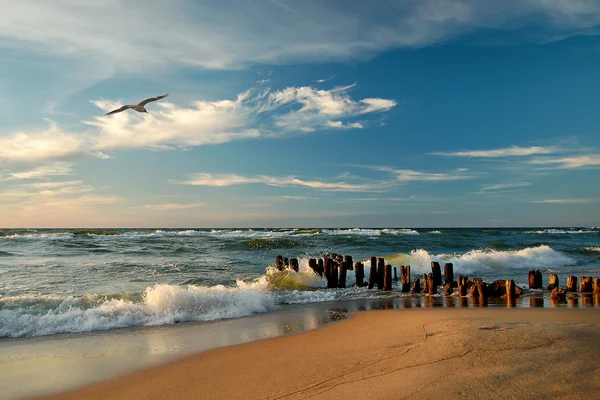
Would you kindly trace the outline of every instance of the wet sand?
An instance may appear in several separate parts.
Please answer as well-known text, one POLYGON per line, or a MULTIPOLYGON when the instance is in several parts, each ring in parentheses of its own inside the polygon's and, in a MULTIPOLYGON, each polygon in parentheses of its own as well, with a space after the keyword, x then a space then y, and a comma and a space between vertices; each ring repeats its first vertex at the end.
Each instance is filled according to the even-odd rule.
POLYGON ((338 399, 469 398, 516 398, 521 399, 554 398, 594 398, 600 391, 600 310, 596 308, 580 309, 416 309, 359 312, 351 318, 323 328, 303 333, 215 349, 58 395, 45 397, 51 399, 269 399, 338 399))

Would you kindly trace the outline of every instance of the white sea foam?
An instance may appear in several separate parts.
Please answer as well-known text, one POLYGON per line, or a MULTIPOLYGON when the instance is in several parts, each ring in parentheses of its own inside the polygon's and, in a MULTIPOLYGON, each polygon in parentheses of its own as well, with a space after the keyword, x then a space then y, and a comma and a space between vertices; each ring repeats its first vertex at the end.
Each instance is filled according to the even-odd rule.
POLYGON ((572 229, 568 230, 560 229, 542 229, 544 230, 530 231, 526 231, 525 233, 533 234, 531 233, 540 234, 586 234, 597 233, 596 231, 588 229, 572 229))
POLYGON ((323 233, 330 235, 363 236, 379 236, 383 234, 394 235, 419 235, 419 232, 411 229, 373 229, 355 228, 350 229, 341 229, 323 230, 323 233))
POLYGON ((67 232, 57 232, 55 233, 27 233, 19 234, 17 233, 0 237, 0 239, 13 240, 68 240, 74 237, 73 233, 67 232))
MULTIPOLYGON (((542 246, 530 247, 519 250, 500 251, 488 249, 486 250, 474 250, 460 254, 430 254, 427 250, 421 249, 413 250, 406 258, 406 263, 415 266, 420 267, 426 270, 430 267, 432 261, 437 261, 441 263, 453 263, 455 272, 466 274, 484 274, 488 272, 496 272, 504 270, 515 269, 553 268, 575 264, 574 259, 543 244, 542 246)), ((415 273, 414 268, 411 272, 415 273)))
POLYGON ((595 252, 600 252, 600 247, 586 247, 585 250, 595 252))

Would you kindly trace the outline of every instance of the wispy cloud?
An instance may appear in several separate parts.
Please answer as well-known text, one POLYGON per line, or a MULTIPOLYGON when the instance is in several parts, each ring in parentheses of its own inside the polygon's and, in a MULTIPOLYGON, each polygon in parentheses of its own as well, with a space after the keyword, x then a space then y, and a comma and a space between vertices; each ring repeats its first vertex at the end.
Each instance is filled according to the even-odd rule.
POLYGON ((532 201, 532 203, 542 203, 563 204, 582 204, 593 203, 598 202, 598 199, 582 198, 578 198, 574 199, 548 199, 544 200, 532 201))
POLYGON ((539 154, 548 154, 556 152, 556 148, 548 147, 535 146, 527 147, 511 146, 513 147, 487 150, 476 150, 452 152, 438 152, 428 153, 431 155, 466 157, 471 157, 494 158, 504 157, 527 156, 539 154))
POLYGON ((330 77, 322 79, 315 80, 316 83, 323 83, 328 81, 336 77, 336 74, 331 75, 330 77))
POLYGON ((144 208, 156 211, 166 211, 171 210, 188 209, 202 207, 206 205, 205 203, 193 203, 187 204, 171 203, 163 204, 145 205, 144 208))
POLYGON ((384 190, 386 186, 386 182, 360 183, 351 183, 340 181, 305 180, 292 176, 278 177, 262 175, 251 177, 246 177, 234 174, 221 174, 197 173, 191 175, 190 179, 185 181, 180 182, 174 181, 174 183, 197 186, 206 186, 223 187, 244 184, 261 184, 278 187, 295 186, 306 187, 318 190, 329 191, 355 192, 384 190))
POLYGON ((533 0, 529 1, 509 0, 503 1, 457 0, 441 3, 436 0, 378 1, 376 8, 367 2, 355 2, 351 8, 340 3, 309 0, 294 3, 281 0, 254 2, 234 0, 225 4, 215 1, 175 0, 171 3, 153 2, 145 7, 132 7, 126 0, 114 0, 88 4, 66 0, 59 0, 49 3, 42 0, 25 2, 13 1, 3 11, 3 17, 0 21, 0 35, 2 47, 29 50, 79 62, 83 65, 115 72, 128 72, 160 68, 166 65, 188 65, 206 68, 239 68, 253 63, 278 64, 300 61, 325 61, 368 57, 384 50, 400 47, 420 47, 435 44, 477 29, 514 29, 533 24, 548 27, 536 36, 536 40, 547 41, 583 32, 589 32, 600 23, 600 4, 586 0, 554 1, 533 0), (212 40, 196 40, 208 37, 212 40))
POLYGON ((329 121, 325 123, 325 127, 326 126, 330 128, 345 129, 362 129, 364 128, 362 124, 358 122, 352 123, 343 124, 342 121, 329 121))
POLYGON ((600 167, 600 154, 589 154, 587 155, 569 156, 557 158, 537 158, 529 161, 529 163, 537 165, 546 165, 545 169, 573 169, 587 167, 600 167))
POLYGON ((480 190, 480 192, 486 192, 497 191, 506 189, 510 189, 524 187, 529 186, 532 184, 529 182, 513 182, 511 183, 505 183, 483 186, 480 190))
POLYGON ((73 165, 69 163, 52 163, 54 164, 45 165, 35 168, 31 170, 19 172, 13 172, 8 174, 7 180, 41 179, 46 178, 52 176, 58 176, 71 175, 72 173, 73 165))
POLYGON ((461 174, 466 170, 462 169, 456 170, 456 172, 442 173, 432 173, 406 169, 397 169, 389 167, 376 167, 375 169, 388 172, 395 176, 395 180, 399 182, 428 181, 448 181, 470 179, 474 179, 475 176, 461 174))

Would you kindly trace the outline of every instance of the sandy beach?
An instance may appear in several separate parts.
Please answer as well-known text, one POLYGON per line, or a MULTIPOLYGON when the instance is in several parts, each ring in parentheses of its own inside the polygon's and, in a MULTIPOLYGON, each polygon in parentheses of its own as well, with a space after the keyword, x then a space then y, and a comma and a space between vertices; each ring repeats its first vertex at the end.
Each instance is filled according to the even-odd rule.
POLYGON ((600 350, 600 310, 594 309, 419 309, 372 311, 356 313, 352 318, 314 331, 215 349, 58 395, 43 397, 49 399, 189 399, 193 398, 228 399, 341 399, 360 398, 379 399, 432 398, 442 396, 446 398, 592 398, 600 392, 600 365, 596 360, 600 350))

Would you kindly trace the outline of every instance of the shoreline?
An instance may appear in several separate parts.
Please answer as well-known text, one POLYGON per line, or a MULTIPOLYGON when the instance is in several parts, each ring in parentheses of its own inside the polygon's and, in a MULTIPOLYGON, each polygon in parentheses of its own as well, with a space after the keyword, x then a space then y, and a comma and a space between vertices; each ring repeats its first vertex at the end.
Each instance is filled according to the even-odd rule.
POLYGON ((600 310, 593 308, 563 309, 505 309, 492 308, 442 309, 429 308, 359 312, 352 312, 351 318, 310 331, 208 350, 130 373, 126 375, 59 394, 39 397, 43 399, 110 398, 197 398, 199 393, 210 394, 211 398, 327 398, 387 398, 393 393, 443 395, 453 398, 469 394, 478 397, 496 396, 526 398, 550 394, 563 397, 580 396, 600 389, 600 369, 593 356, 600 350, 599 325, 589 321, 599 321, 600 310), (454 374, 450 381, 444 371, 458 370, 470 370, 477 379, 454 374), (416 379, 401 385, 404 372, 416 379), (538 371, 542 362, 547 371, 538 371), (564 382, 558 387, 553 380, 564 382))

